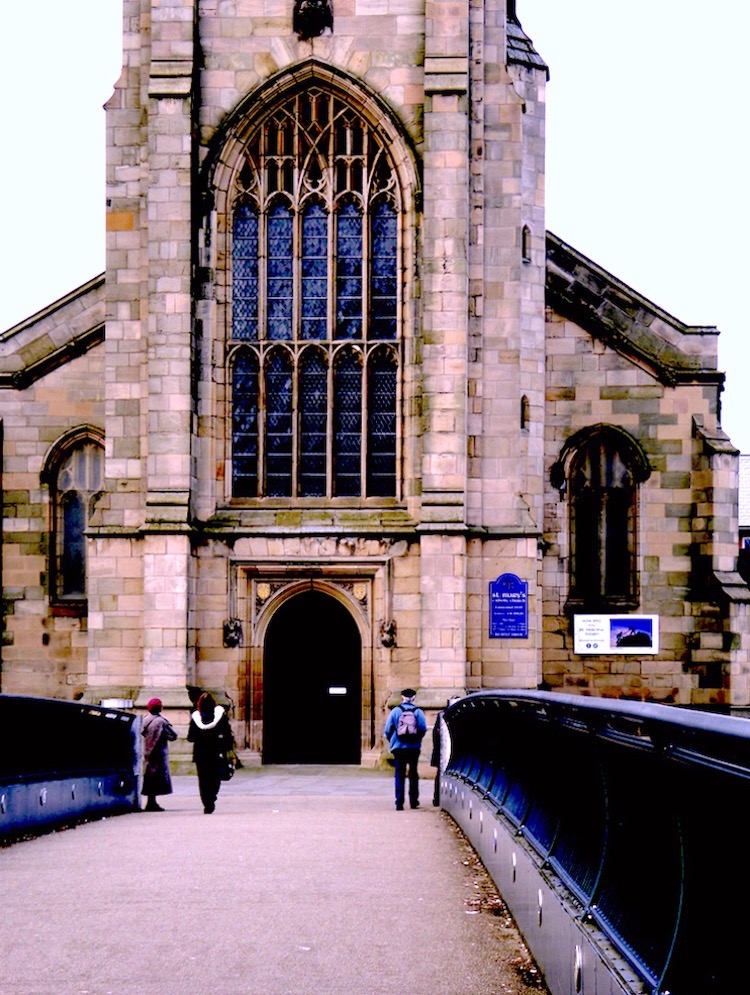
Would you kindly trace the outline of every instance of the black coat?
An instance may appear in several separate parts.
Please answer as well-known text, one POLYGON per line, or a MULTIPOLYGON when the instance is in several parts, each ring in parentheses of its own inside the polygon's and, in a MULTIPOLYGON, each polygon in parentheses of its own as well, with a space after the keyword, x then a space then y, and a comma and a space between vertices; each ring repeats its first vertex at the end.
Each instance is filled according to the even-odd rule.
POLYGON ((198 768, 217 768, 219 760, 226 757, 233 747, 233 737, 226 712, 222 706, 216 705, 213 721, 205 722, 197 710, 192 713, 187 736, 188 741, 193 742, 193 760, 198 768))

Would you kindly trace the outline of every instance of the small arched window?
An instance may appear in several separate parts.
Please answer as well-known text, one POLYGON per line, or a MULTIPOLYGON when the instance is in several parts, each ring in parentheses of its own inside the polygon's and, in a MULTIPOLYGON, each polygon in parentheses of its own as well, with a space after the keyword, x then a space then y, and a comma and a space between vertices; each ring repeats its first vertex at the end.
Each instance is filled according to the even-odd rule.
POLYGON ((637 569, 638 485, 648 477, 650 469, 642 450, 628 434, 610 426, 597 426, 580 433, 568 442, 565 453, 553 472, 557 477, 557 486, 568 491, 570 548, 569 571, 569 603, 593 611, 621 610, 637 607, 638 599, 637 569))
POLYGON ((521 234, 521 250, 522 262, 526 264, 530 263, 532 260, 531 245, 531 231, 528 225, 524 225, 521 234))
POLYGON ((104 454, 101 441, 87 433, 64 441, 54 450, 47 462, 45 472, 50 491, 51 525, 49 560, 50 601, 54 604, 84 612, 87 594, 86 543, 85 533, 97 498, 102 494, 104 486, 104 454))

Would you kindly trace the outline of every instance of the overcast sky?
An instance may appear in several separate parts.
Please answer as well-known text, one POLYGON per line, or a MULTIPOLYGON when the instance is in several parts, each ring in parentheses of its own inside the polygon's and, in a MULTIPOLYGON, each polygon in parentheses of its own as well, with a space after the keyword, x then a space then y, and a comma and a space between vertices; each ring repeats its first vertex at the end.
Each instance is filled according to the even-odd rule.
MULTIPOLYGON (((734 0, 560 0, 516 0, 519 19, 550 68, 547 100, 547 227, 642 294, 689 325, 716 325, 720 329, 719 366, 727 372, 723 424, 736 446, 750 454, 750 396, 746 366, 750 357, 745 289, 748 283, 750 89, 745 69, 750 47, 750 5, 734 0)), ((0 108, 3 130, 0 181, 3 237, 0 241, 0 330, 10 327, 104 270, 104 104, 112 92, 121 65, 121 0, 36 0, 26 3, 2 1, 0 11, 4 50, 0 66, 0 108)))

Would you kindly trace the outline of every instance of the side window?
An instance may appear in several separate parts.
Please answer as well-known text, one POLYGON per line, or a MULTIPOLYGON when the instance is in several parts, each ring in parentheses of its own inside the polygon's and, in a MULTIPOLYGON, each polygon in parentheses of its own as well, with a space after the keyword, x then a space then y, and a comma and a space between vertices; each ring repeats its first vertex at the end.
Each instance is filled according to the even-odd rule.
POLYGON ((85 532, 96 500, 103 491, 104 456, 101 444, 89 438, 78 439, 68 445, 62 445, 48 463, 47 474, 50 489, 51 527, 49 562, 50 601, 54 604, 84 611, 87 594, 86 555, 86 541, 85 532))
POLYGON ((569 567, 569 603, 593 611, 609 612, 637 607, 638 598, 637 551, 638 523, 638 485, 648 477, 650 471, 643 451, 626 433, 603 425, 578 434, 566 447, 567 455, 557 464, 558 486, 568 491, 570 548, 569 567))

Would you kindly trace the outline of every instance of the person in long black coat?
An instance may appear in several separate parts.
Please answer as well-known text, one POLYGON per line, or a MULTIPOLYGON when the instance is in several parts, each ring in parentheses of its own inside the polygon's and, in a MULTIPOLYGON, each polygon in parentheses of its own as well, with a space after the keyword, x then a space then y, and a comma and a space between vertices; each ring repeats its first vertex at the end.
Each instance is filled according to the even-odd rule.
POLYGON ((214 813, 222 778, 223 771, 227 768, 229 752, 233 749, 233 738, 226 711, 223 706, 217 705, 213 696, 208 692, 204 692, 198 699, 196 709, 191 715, 187 738, 193 745, 193 758, 197 771, 200 797, 204 807, 204 814, 214 813))
POLYGON ((167 719, 162 714, 162 700, 153 697, 147 704, 147 714, 142 723, 142 733, 144 740, 144 771, 142 792, 147 798, 146 811, 164 811, 156 801, 156 796, 172 793, 172 788, 168 757, 168 743, 177 739, 177 733, 167 719))

